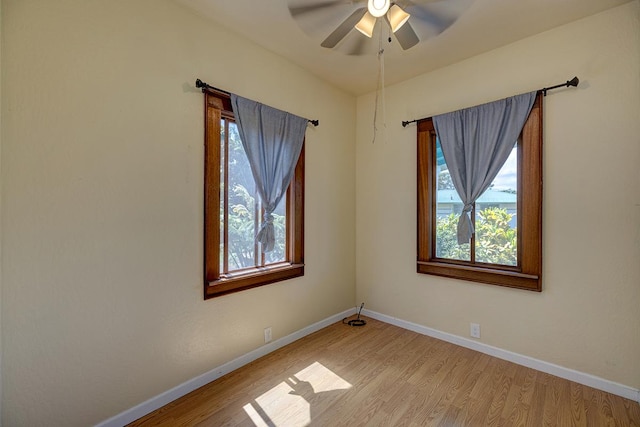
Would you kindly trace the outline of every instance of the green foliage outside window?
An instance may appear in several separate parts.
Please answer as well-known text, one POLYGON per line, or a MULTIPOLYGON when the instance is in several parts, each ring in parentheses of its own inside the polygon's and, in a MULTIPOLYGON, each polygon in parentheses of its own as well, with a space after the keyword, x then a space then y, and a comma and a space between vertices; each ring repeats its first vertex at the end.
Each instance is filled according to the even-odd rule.
MULTIPOLYGON (((495 208, 486 208, 477 212, 475 227, 476 239, 475 257, 477 262, 507 265, 517 265, 517 230, 508 225, 514 216, 503 209, 495 208)), ((440 258, 466 260, 470 260, 469 244, 458 245, 457 240, 457 226, 459 215, 453 213, 445 217, 438 218, 436 226, 437 230, 437 241, 436 256, 440 258)))
MULTIPOLYGON (((235 184, 233 187, 233 198, 229 197, 235 202, 230 207, 228 220, 229 234, 229 257, 230 267, 235 263, 235 269, 251 267, 255 266, 254 259, 255 231, 254 224, 254 213, 255 199, 242 184, 235 184)), ((286 231, 285 215, 272 214, 276 235, 276 244, 274 250, 266 254, 266 263, 276 262, 284 259, 285 245, 285 240, 283 237, 286 231)))

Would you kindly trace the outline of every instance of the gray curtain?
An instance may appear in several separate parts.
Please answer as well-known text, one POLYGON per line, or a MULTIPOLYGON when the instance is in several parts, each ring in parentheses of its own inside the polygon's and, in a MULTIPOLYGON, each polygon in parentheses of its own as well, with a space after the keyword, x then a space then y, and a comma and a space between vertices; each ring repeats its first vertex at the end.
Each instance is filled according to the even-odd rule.
POLYGON ((260 228, 256 236, 256 241, 261 243, 262 252, 269 252, 273 250, 275 245, 275 232, 272 213, 284 196, 291 180, 302 148, 306 128, 308 120, 236 95, 231 93, 231 101, 239 133, 243 146, 248 158, 258 193, 264 206, 264 217, 260 228))
POLYGON ((531 92, 497 101, 433 117, 433 121, 454 186, 464 205, 458 224, 457 231, 458 244, 468 243, 475 231, 469 215, 476 200, 491 184, 509 156, 529 114, 535 100, 536 92, 531 92))

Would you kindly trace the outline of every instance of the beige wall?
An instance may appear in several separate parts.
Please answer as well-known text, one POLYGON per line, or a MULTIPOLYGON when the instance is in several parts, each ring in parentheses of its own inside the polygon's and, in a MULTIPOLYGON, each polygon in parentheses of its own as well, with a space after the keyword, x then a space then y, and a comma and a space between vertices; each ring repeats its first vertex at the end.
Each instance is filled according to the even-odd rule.
POLYGON ((374 94, 358 97, 356 183, 357 301, 365 301, 371 310, 468 338, 470 321, 482 324, 482 342, 640 389, 640 172, 640 31, 639 18, 640 2, 634 2, 521 41, 388 88, 386 92, 386 139, 371 143, 374 94), (416 274, 416 194, 415 125, 402 129, 401 120, 427 117, 563 82, 576 75, 581 79, 580 88, 550 92, 545 100, 543 293, 537 293, 416 274))
POLYGON ((3 6, 2 147, 2 295, 4 424, 10 426, 90 425, 105 419, 263 345, 263 327, 272 326, 275 340, 353 306, 355 298, 355 170, 355 98, 316 79, 309 73, 227 31, 219 30, 181 5, 168 0, 48 1, 4 0, 3 6), (320 128, 307 130, 306 173, 306 273, 305 277, 208 301, 202 298, 203 95, 193 87, 196 78, 293 113, 320 120, 320 128))

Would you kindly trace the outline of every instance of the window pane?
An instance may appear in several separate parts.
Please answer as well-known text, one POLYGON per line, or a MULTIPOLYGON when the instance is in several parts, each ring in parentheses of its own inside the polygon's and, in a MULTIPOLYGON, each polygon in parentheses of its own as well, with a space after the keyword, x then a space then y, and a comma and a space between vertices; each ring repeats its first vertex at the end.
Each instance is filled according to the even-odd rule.
POLYGON ((255 189, 255 185, 247 157, 242 146, 236 123, 229 122, 228 149, 228 260, 228 267, 229 271, 256 266, 254 237, 257 230, 257 218, 259 211, 255 189))
POLYGON ((268 264, 283 262, 287 259, 285 258, 286 248, 286 195, 281 201, 273 214, 276 240, 274 250, 265 254, 265 263, 268 264))
MULTIPOLYGON (((225 272, 224 263, 224 239, 221 239, 221 272, 228 273, 238 270, 286 261, 286 197, 281 202, 273 213, 276 238, 275 249, 271 252, 264 254, 264 260, 254 239, 262 220, 262 208, 248 160, 240 139, 237 126, 234 122, 228 122, 228 159, 222 153, 222 161, 228 161, 228 197, 227 204, 228 216, 227 221, 228 243, 228 266, 225 272)), ((224 200, 221 200, 221 236, 224 236, 224 200)), ((224 153, 224 125, 221 137, 221 152, 224 153)), ((225 182, 223 168, 221 168, 221 183, 225 182)), ((221 185, 221 198, 224 198, 224 184, 221 185)))
POLYGON ((436 142, 436 169, 437 191, 436 214, 436 257, 450 259, 470 261, 470 245, 467 243, 460 246, 457 242, 457 225, 460 214, 462 212, 463 204, 454 187, 443 155, 439 139, 437 137, 436 142))
POLYGON ((220 201, 220 273, 225 271, 224 262, 224 258, 225 254, 224 249, 225 223, 224 213, 225 211, 225 195, 224 191, 225 187, 225 169, 224 167, 226 160, 225 152, 226 142, 225 126, 226 120, 222 119, 221 122, 221 130, 220 141, 221 145, 220 150, 220 201))
POLYGON ((517 144, 507 160, 489 188, 476 200, 476 262, 509 265, 517 265, 517 179, 518 175, 517 166, 517 144))

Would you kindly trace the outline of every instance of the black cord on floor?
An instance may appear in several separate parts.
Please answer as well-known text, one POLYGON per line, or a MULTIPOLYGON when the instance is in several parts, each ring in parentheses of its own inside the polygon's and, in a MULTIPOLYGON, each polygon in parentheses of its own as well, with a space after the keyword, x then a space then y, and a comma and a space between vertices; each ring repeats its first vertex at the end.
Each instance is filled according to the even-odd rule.
POLYGON ((363 302, 360 307, 357 314, 357 318, 347 321, 347 318, 344 318, 342 322, 351 326, 362 326, 366 325, 366 321, 365 320, 360 318, 360 314, 364 306, 364 302, 363 302))

